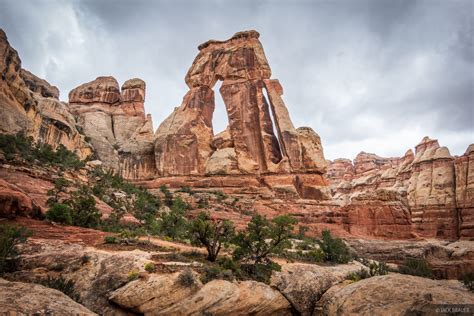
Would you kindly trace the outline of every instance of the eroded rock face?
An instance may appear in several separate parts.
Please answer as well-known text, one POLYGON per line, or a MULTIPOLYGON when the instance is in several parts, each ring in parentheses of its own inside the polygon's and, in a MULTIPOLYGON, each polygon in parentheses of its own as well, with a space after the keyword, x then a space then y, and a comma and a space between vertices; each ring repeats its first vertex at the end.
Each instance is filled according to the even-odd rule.
POLYGON ((474 206, 474 199, 471 193, 472 189, 472 169, 470 157, 472 150, 468 149, 462 157, 452 157, 446 147, 440 147, 437 141, 426 137, 416 146, 415 153, 410 150, 401 158, 383 158, 373 154, 361 153, 356 157, 352 165, 351 160, 338 159, 330 163, 328 172, 333 198, 341 203, 344 212, 347 216, 351 234, 380 236, 392 238, 408 238, 416 236, 455 240, 460 237, 471 238, 472 210, 474 206))
POLYGON ((4 32, 0 28, 0 117, 0 133, 13 134, 20 132, 32 137, 36 141, 48 144, 55 148, 61 144, 71 151, 75 151, 82 160, 92 154, 92 149, 77 129, 75 119, 68 111, 66 105, 58 100, 59 90, 44 80, 21 68, 21 61, 17 53, 10 45, 4 32))
POLYGON ((155 162, 153 142, 153 128, 150 116, 145 116, 144 106, 145 96, 145 82, 137 78, 128 80, 123 84, 121 90, 115 78, 111 77, 99 77, 95 80, 84 84, 72 90, 69 94, 69 110, 78 117, 78 122, 85 134, 89 137, 99 159, 103 161, 105 167, 114 170, 119 173, 125 178, 134 179, 152 177, 155 172, 155 162))
POLYGON ((329 289, 322 297, 318 305, 318 314, 327 315, 344 315, 348 314, 369 315, 405 315, 409 314, 426 315, 435 314, 436 304, 471 304, 474 299, 474 294, 463 288, 460 282, 454 281, 442 281, 401 274, 391 274, 383 276, 378 276, 366 279, 347 285, 337 285, 329 289))
POLYGON ((9 315, 49 315, 53 314, 64 315, 97 315, 82 305, 77 303, 60 291, 49 288, 36 284, 16 282, 10 282, 0 278, 0 310, 9 315))
POLYGON ((455 158, 455 168, 456 186, 455 190, 456 194, 456 205, 458 209, 460 217, 459 229, 461 238, 474 238, 474 144, 471 144, 466 151, 464 155, 455 158))
MULTIPOLYGON (((279 174, 291 175, 300 173, 322 175, 326 172, 326 164, 319 136, 310 128, 294 128, 287 109, 281 97, 283 90, 278 80, 270 79, 271 71, 256 30, 237 33, 227 41, 209 41, 199 46, 199 52, 185 78, 190 90, 184 98, 182 105, 173 112, 160 126, 155 135, 155 151, 158 174, 162 176, 248 175, 279 174), (212 122, 212 117, 215 105, 213 88, 218 80, 223 81, 220 92, 225 104, 230 124, 223 133, 214 136, 212 122)), ((298 191, 295 187, 297 180, 295 176, 291 182, 294 192, 311 192, 311 184, 301 185, 298 191)), ((301 197, 322 199, 327 198, 327 194, 303 193, 301 197)), ((324 181, 319 181, 318 186, 325 186, 324 181)), ((318 187, 313 190, 322 191, 318 187)))

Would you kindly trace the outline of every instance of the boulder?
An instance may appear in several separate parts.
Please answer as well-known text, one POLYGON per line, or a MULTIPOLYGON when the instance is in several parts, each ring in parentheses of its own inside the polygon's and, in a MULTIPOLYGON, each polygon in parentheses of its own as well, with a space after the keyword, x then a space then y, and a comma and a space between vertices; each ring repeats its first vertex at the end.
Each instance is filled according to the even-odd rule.
POLYGON ((276 290, 265 284, 253 281, 246 281, 235 283, 223 280, 213 280, 205 285, 195 294, 179 302, 167 309, 156 312, 150 315, 200 315, 204 314, 219 315, 291 315, 291 306, 284 296, 276 290))
POLYGON ((347 285, 334 286, 326 292, 318 303, 317 314, 326 315, 344 315, 348 314, 369 315, 431 315, 436 313, 436 309, 441 304, 471 304, 474 300, 474 294, 463 287, 459 281, 448 281, 434 280, 408 275, 390 274, 388 275, 372 277, 347 285))
POLYGON ((8 315, 52 315, 56 314, 61 315, 97 315, 82 305, 76 302, 61 292, 57 290, 49 288, 36 284, 16 282, 10 282, 0 278, 0 310, 8 315))
POLYGON ((358 272, 362 269, 368 269, 364 266, 354 260, 352 263, 333 266, 323 266, 312 264, 295 263, 283 265, 281 272, 275 272, 272 277, 271 281, 271 285, 279 290, 290 302, 295 309, 302 315, 312 315, 317 302, 324 293, 332 286, 343 281, 352 273, 358 272))

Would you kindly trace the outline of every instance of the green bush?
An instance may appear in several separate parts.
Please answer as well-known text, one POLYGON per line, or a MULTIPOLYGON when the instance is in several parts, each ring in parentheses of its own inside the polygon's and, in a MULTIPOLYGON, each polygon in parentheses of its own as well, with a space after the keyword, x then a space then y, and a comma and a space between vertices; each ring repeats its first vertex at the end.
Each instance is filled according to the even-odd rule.
POLYGON ((182 286, 185 287, 190 287, 196 285, 196 281, 192 270, 188 268, 187 268, 183 270, 178 276, 177 282, 182 286))
POLYGON ((231 269, 224 269, 224 268, 216 264, 212 264, 210 265, 205 266, 203 272, 201 276, 201 280, 203 283, 207 283, 215 279, 221 279, 225 280, 232 281, 234 280, 234 276, 231 269))
POLYGON ((433 272, 430 266, 426 260, 424 259, 420 259, 408 258, 410 259, 406 259, 402 265, 400 265, 398 269, 400 273, 405 274, 413 275, 422 277, 431 278, 433 277, 433 272))
POLYGON ((66 279, 61 276, 57 277, 53 277, 49 276, 48 277, 40 281, 39 283, 44 286, 54 289, 58 290, 65 294, 75 301, 79 301, 79 295, 76 293, 75 288, 75 282, 72 280, 68 280, 66 279))
POLYGON ((177 191, 180 192, 187 193, 191 195, 195 194, 194 193, 191 187, 189 186, 183 186, 177 191))
POLYGON ((366 269, 362 268, 359 271, 355 272, 349 274, 346 279, 351 280, 355 282, 368 278, 372 276, 366 269))
POLYGON ((322 237, 319 243, 320 247, 323 252, 325 257, 325 261, 335 263, 348 263, 352 258, 349 249, 342 239, 338 238, 332 238, 330 230, 322 230, 322 237))
POLYGON ((15 269, 15 267, 17 256, 17 247, 20 243, 24 243, 31 234, 25 227, 17 227, 10 225, 0 225, 0 275, 4 273, 15 269))
POLYGON ((133 270, 128 273, 127 278, 128 282, 130 282, 139 278, 140 275, 138 271, 133 270))
POLYGON ((173 203, 169 212, 163 212, 160 216, 159 223, 158 221, 161 234, 169 237, 173 240, 184 237, 186 233, 187 221, 184 215, 187 208, 187 204, 178 196, 177 198, 173 200, 173 203))
POLYGON ((45 218, 51 221, 59 223, 63 223, 68 225, 72 225, 73 221, 72 222, 71 210, 69 206, 65 204, 57 203, 50 208, 48 210, 45 214, 45 218))
POLYGON ((386 263, 382 262, 371 262, 369 263, 369 267, 370 275, 373 276, 380 275, 384 275, 388 274, 389 270, 389 269, 386 263))
POLYGON ((96 207, 96 203, 91 191, 88 187, 83 185, 80 189, 72 193, 71 194, 71 199, 69 203, 72 210, 71 212, 73 225, 77 226, 93 228, 99 226, 101 214, 96 207))
POLYGON ((470 291, 474 291, 474 272, 469 272, 465 274, 464 274, 461 279, 463 283, 470 291))
POLYGON ((247 279, 251 279, 256 281, 265 283, 269 284, 273 271, 281 271, 281 266, 274 262, 268 262, 264 264, 241 264, 240 269, 242 274, 242 278, 247 279))
POLYGON ((156 267, 154 263, 149 262, 147 263, 146 263, 144 267, 145 271, 146 271, 150 273, 154 272, 156 269, 156 267))
POLYGON ((161 185, 160 187, 160 191, 164 194, 165 198, 165 205, 168 205, 166 206, 171 207, 173 204, 173 196, 171 192, 169 190, 166 185, 161 185))
POLYGON ((105 236, 104 238, 104 242, 107 244, 117 244, 118 242, 118 240, 116 236, 105 236))

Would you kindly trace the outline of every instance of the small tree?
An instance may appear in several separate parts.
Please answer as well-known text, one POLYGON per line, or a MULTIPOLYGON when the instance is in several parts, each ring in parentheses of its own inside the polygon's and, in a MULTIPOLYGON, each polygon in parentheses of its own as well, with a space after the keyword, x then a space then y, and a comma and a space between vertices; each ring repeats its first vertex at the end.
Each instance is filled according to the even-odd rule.
POLYGON ((320 247, 324 253, 325 257, 325 261, 337 263, 348 263, 351 259, 351 255, 349 249, 341 238, 333 238, 329 230, 322 230, 322 237, 319 243, 320 247))
POLYGON ((169 212, 165 212, 161 214, 159 222, 160 231, 166 236, 170 237, 174 240, 183 235, 186 229, 186 219, 184 216, 187 208, 187 204, 179 197, 173 200, 173 203, 169 212))
POLYGON ((31 234, 25 227, 17 227, 9 225, 1 225, 0 228, 0 274, 7 272, 11 267, 8 263, 17 258, 17 244, 24 243, 31 234))
POLYGON ((231 221, 225 220, 220 220, 212 221, 208 213, 202 212, 197 217, 189 223, 188 233, 189 233, 192 244, 198 246, 205 246, 208 254, 207 260, 214 262, 216 259, 220 251, 223 244, 231 240, 234 235, 234 227, 231 221))
POLYGON ((269 263, 268 256, 272 254, 276 254, 289 247, 290 245, 288 240, 291 236, 296 220, 288 215, 284 215, 276 217, 271 221, 259 214, 255 214, 252 218, 247 227, 246 231, 240 232, 237 236, 235 240, 237 247, 234 253, 234 258, 249 260, 255 265, 263 263, 269 263))

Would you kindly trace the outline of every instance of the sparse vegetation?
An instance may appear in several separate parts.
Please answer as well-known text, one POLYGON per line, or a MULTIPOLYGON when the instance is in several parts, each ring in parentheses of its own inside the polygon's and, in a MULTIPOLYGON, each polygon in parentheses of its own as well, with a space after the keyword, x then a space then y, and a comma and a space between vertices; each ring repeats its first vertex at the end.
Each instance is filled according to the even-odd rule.
POLYGON ((118 238, 115 236, 105 236, 104 238, 104 242, 107 244, 117 244, 118 242, 118 238))
POLYGON ((188 228, 188 233, 192 244, 198 246, 203 246, 206 248, 208 255, 207 259, 213 263, 216 259, 223 245, 231 240, 234 236, 234 228, 233 223, 227 220, 211 220, 209 213, 201 212, 194 220, 190 221, 188 228))
POLYGON ((31 163, 38 162, 43 165, 58 166, 61 170, 70 169, 78 169, 84 167, 85 163, 78 158, 76 154, 68 150, 61 144, 54 150, 49 144, 34 143, 32 137, 27 137, 21 132, 15 135, 10 135, 4 134, 0 135, 0 149, 4 154, 6 160, 14 163, 21 160, 31 163), (17 157, 21 157, 21 159, 16 159, 17 157))
POLYGON ((154 263, 150 262, 149 262, 147 263, 146 263, 144 267, 145 271, 149 272, 150 273, 154 272, 156 269, 156 267, 154 263))
POLYGON ((355 282, 368 278, 372 276, 367 269, 361 268, 359 271, 351 273, 347 276, 347 279, 352 281, 355 282))
POLYGON ((53 222, 66 224, 67 225, 72 225, 73 221, 72 222, 71 209, 68 205, 60 203, 54 203, 48 210, 45 214, 45 218, 53 222))
POLYGON ((402 265, 400 265, 398 269, 400 273, 405 274, 413 275, 422 277, 431 278, 433 277, 433 272, 429 264, 425 259, 421 259, 409 258, 410 259, 406 259, 402 265))
POLYGON ((221 279, 225 280, 232 281, 234 280, 234 276, 231 269, 226 269, 217 264, 206 265, 201 276, 201 280, 203 283, 207 283, 215 279, 221 279))
POLYGON ((1 225, 0 228, 0 275, 6 272, 14 270, 16 265, 17 253, 17 247, 18 245, 27 241, 27 238, 32 234, 24 227, 18 227, 10 225, 1 225))
POLYGON ((40 281, 39 283, 44 286, 54 289, 58 290, 65 294, 75 301, 79 301, 79 295, 76 293, 75 288, 75 281, 66 279, 61 276, 55 277, 48 276, 48 277, 40 281))
POLYGON ((195 285, 196 283, 196 281, 192 270, 188 268, 186 268, 178 275, 178 279, 177 280, 180 285, 184 287, 190 287, 195 285))
POLYGON ((162 213, 158 222, 160 233, 171 238, 173 240, 181 238, 186 234, 187 222, 185 216, 185 212, 188 206, 180 197, 173 200, 173 203, 169 212, 162 213))
POLYGON ((468 272, 462 276, 461 280, 465 287, 469 289, 469 290, 474 292, 474 272, 468 272))
POLYGON ((135 280, 139 278, 139 272, 134 270, 133 270, 128 273, 127 278, 128 282, 134 281, 135 280))
POLYGON ((352 258, 349 249, 342 239, 332 237, 330 230, 322 230, 321 240, 317 242, 319 242, 320 247, 324 254, 324 261, 328 262, 337 263, 348 263, 352 258))

